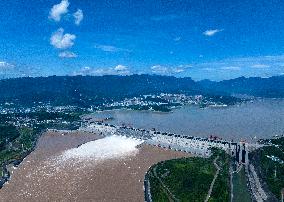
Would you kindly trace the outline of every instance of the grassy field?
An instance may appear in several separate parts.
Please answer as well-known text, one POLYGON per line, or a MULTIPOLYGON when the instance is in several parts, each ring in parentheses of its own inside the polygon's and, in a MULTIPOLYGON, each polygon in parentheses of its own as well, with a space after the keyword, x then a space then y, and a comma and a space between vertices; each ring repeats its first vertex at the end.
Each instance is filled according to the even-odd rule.
POLYGON ((175 199, 186 202, 187 201, 195 202, 204 201, 206 197, 212 181, 216 172, 216 169, 213 163, 214 159, 219 156, 218 164, 221 168, 218 178, 217 178, 209 201, 228 201, 230 196, 229 177, 229 157, 223 151, 218 150, 209 158, 202 158, 196 157, 171 160, 159 163, 151 168, 149 172, 149 177, 151 188, 151 192, 153 201, 175 201, 175 199))
POLYGON ((233 198, 233 202, 251 202, 250 194, 247 188, 247 182, 245 174, 245 171, 243 167, 238 173, 234 173, 233 176, 233 193, 234 197, 233 198))

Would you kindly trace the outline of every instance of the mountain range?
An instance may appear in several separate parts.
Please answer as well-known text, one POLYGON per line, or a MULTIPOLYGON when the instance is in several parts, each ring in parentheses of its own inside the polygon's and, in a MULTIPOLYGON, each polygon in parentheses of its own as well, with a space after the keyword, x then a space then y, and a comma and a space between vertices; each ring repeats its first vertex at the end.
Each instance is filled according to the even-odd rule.
POLYGON ((219 82, 207 80, 195 81, 189 77, 183 78, 178 78, 171 76, 149 75, 139 75, 121 76, 108 75, 104 76, 61 76, 39 77, 34 78, 30 77, 0 80, 0 102, 11 102, 28 105, 34 102, 49 102, 55 105, 61 104, 82 105, 98 104, 107 101, 119 100, 120 99, 148 94, 169 93, 183 93, 191 95, 201 94, 206 95, 232 96, 241 95, 270 98, 284 98, 284 76, 276 76, 268 78, 251 77, 251 78, 240 77, 235 79, 220 81, 219 82))

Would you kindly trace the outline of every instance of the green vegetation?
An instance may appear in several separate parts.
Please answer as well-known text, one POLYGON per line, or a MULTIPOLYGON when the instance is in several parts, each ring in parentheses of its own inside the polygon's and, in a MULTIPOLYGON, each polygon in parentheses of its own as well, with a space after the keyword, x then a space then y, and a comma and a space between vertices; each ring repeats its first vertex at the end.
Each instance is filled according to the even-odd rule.
POLYGON ((208 193, 212 181, 216 172, 216 169, 213 163, 214 159, 219 156, 217 163, 221 169, 213 187, 212 193, 209 201, 229 201, 230 194, 229 175, 229 164, 230 158, 224 151, 213 149, 214 154, 209 158, 201 158, 197 157, 176 159, 161 162, 151 168, 148 173, 151 187, 151 193, 153 201, 174 201, 178 199, 180 201, 190 201, 195 202, 204 201, 208 193))
POLYGON ((152 199, 154 199, 154 201, 160 202, 169 201, 168 195, 166 190, 164 189, 162 185, 159 181, 154 175, 153 171, 152 171, 150 172, 149 173, 149 180, 151 183, 151 191, 152 199))
POLYGON ((247 186, 247 182, 244 167, 237 173, 234 173, 233 176, 233 201, 236 202, 251 202, 250 194, 248 191, 247 186))
POLYGON ((284 137, 281 138, 273 139, 271 141, 272 144, 278 145, 280 149, 282 149, 283 152, 284 148, 284 137))
POLYGON ((22 157, 24 155, 33 148, 34 142, 35 142, 38 135, 37 130, 38 129, 28 128, 19 128, 19 129, 13 126, 6 126, 6 128, 12 128, 14 129, 9 131, 13 131, 13 134, 9 133, 13 139, 9 137, 9 141, 7 141, 1 149, 0 152, 0 165, 1 165, 5 162, 7 162, 15 160, 20 160, 22 157))
POLYGON ((7 143, 14 140, 15 139, 20 135, 16 128, 17 127, 15 127, 11 125, 0 125, 0 150, 3 149, 3 148, 5 145, 7 143))
POLYGON ((77 129, 80 124, 80 115, 82 115, 82 112, 72 112, 68 113, 58 112, 49 112, 41 111, 37 112, 19 114, 3 115, 0 116, 0 181, 2 174, 3 168, 1 167, 5 164, 13 162, 18 164, 29 152, 33 150, 35 144, 41 132, 47 128, 66 129, 77 129), (13 122, 17 127, 12 124, 13 122))
POLYGON ((280 193, 281 189, 284 188, 284 137, 277 139, 270 140, 272 141, 270 142, 274 144, 274 146, 268 146, 260 149, 254 153, 253 153, 255 161, 256 164, 261 166, 260 167, 262 176, 261 176, 267 183, 269 189, 279 200, 281 196, 280 193))
MULTIPOLYGON (((81 112, 74 112, 68 113, 58 112, 54 112, 38 111, 40 112, 35 112, 27 114, 25 115, 28 117, 32 119, 37 119, 39 121, 51 120, 62 119, 66 121, 77 121, 83 113, 81 112)), ((23 116, 21 113, 20 116, 23 116)))
POLYGON ((216 163, 219 165, 220 169, 219 175, 218 176, 215 182, 210 199, 208 200, 211 202, 220 202, 225 201, 223 202, 228 202, 230 198, 230 181, 229 183, 230 176, 229 172, 230 156, 223 151, 221 150, 217 150, 213 151, 215 152, 213 156, 219 156, 219 157, 216 163))
MULTIPOLYGON (((157 165, 157 174, 164 183, 171 191, 175 197, 180 199, 182 201, 204 201, 210 186, 210 184, 213 179, 215 173, 215 169, 212 163, 208 163, 206 159, 198 158, 185 158, 183 159, 173 160, 162 162, 157 165)), ((164 201, 158 196, 167 194, 158 180, 155 181, 150 181, 151 186, 151 191, 152 197, 154 201, 164 201), (159 188, 158 190, 154 188, 159 188)), ((154 168, 150 174, 151 177, 150 180, 154 177, 154 168)))

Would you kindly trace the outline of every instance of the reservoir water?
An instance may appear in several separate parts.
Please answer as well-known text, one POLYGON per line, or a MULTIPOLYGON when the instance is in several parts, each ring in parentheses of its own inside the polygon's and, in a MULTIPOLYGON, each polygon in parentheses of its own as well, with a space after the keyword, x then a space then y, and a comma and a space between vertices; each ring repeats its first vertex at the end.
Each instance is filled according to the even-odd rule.
POLYGON ((202 109, 196 106, 186 106, 176 109, 169 113, 164 113, 148 111, 120 110, 105 111, 93 113, 95 117, 113 117, 114 119, 109 121, 109 123, 121 125, 124 124, 140 128, 150 129, 155 128, 160 131, 165 132, 170 132, 179 134, 206 137, 213 135, 229 140, 245 140, 250 142, 260 138, 267 138, 276 135, 284 135, 284 99, 266 99, 264 100, 256 100, 252 102, 248 102, 237 105, 221 108, 204 108, 202 109))

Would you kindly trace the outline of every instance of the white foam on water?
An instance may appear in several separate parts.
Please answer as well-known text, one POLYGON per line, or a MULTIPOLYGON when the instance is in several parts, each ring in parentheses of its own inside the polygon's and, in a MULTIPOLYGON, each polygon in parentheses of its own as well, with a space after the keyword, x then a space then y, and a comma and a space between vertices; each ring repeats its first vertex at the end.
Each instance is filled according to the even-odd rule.
POLYGON ((112 135, 114 136, 109 136, 104 138, 93 141, 88 142, 82 145, 77 148, 70 149, 64 152, 62 156, 62 160, 78 159, 82 159, 103 160, 117 158, 134 155, 138 152, 138 150, 137 146, 143 143, 143 140, 125 137, 126 136, 120 136, 112 135))

